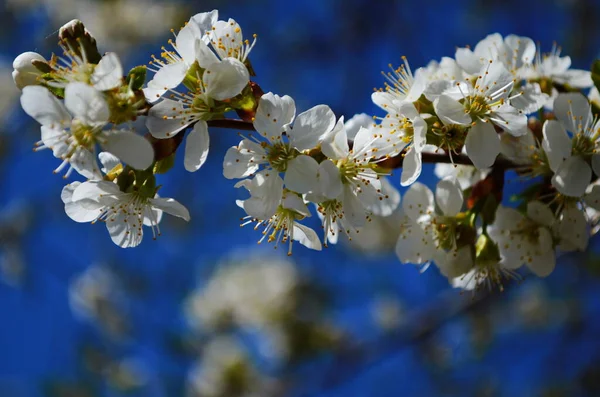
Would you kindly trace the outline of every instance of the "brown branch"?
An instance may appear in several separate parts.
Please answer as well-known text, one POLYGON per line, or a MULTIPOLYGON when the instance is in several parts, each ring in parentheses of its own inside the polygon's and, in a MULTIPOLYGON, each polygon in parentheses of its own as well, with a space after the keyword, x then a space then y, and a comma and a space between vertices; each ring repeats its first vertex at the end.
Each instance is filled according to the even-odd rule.
MULTIPOLYGON (((467 155, 454 155, 451 157, 446 153, 430 153, 426 152, 422 154, 422 163, 450 163, 464 165, 474 165, 467 155)), ((253 124, 251 122, 235 119, 208 120, 208 125, 211 127, 242 130, 249 131, 255 131, 253 124)), ((385 168, 392 169, 401 168, 404 158, 402 153, 398 155, 379 162, 379 165, 385 168)), ((502 169, 513 169, 517 167, 515 164, 499 156, 494 164, 494 167, 502 169)))

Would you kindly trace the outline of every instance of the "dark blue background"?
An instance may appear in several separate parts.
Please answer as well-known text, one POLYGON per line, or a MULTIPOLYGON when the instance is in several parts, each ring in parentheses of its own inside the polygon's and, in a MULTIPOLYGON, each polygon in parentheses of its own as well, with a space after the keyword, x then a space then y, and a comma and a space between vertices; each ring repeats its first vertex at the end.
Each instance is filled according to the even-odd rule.
MULTIPOLYGON (((115 357, 134 356, 144 361, 151 380, 136 396, 177 396, 192 361, 170 350, 168 337, 184 332, 186 326, 181 309, 181 301, 213 265, 233 250, 253 246, 259 235, 251 229, 239 229, 239 217, 244 214, 233 203, 239 192, 222 175, 222 158, 227 148, 240 140, 233 130, 212 130, 209 162, 195 174, 186 173, 181 165, 158 181, 164 185, 161 194, 176 198, 191 210, 191 223, 165 218, 161 226, 163 234, 156 242, 147 237, 139 248, 124 250, 112 244, 103 225, 74 224, 64 213, 59 194, 65 182, 50 171, 59 164, 48 152, 34 153, 30 149, 40 134, 37 125, 25 116, 16 104, 3 118, 0 140, 0 231, 25 221, 29 227, 1 234, 0 251, 21 253, 24 266, 17 283, 0 283, 0 397, 38 397, 48 382, 93 383, 101 396, 118 396, 120 392, 91 376, 81 363, 81 348, 89 343, 115 357), (73 316, 67 294, 70 282, 93 263, 109 263, 126 281, 125 296, 118 299, 132 324, 131 336, 120 342, 110 341, 98 327, 73 316)), ((331 319, 353 336, 358 352, 342 359, 316 358, 298 370, 302 382, 285 395, 332 396, 600 396, 600 284, 594 273, 599 263, 593 254, 562 257, 556 271, 545 280, 530 277, 504 292, 472 300, 451 289, 434 268, 422 274, 414 267, 401 265, 392 253, 366 258, 341 246, 314 253, 298 246, 293 256, 301 271, 330 292, 332 298, 331 319), (404 328, 387 336, 368 319, 373 300, 382 293, 396 297, 408 311, 404 328), (542 300, 533 312, 522 309, 528 302, 542 300)), ((363 112, 379 114, 369 97, 374 87, 382 86, 380 71, 406 54, 413 69, 424 65, 430 60, 453 55, 456 46, 473 45, 490 32, 531 36, 547 52, 556 40, 579 68, 587 68, 598 53, 600 5, 593 1, 447 1, 407 2, 346 0, 252 1, 181 1, 182 19, 174 22, 174 28, 195 13, 219 8, 221 18, 236 18, 246 34, 258 33, 258 42, 250 57, 262 89, 293 96, 300 111, 321 103, 329 104, 338 116, 363 112)), ((49 0, 44 4, 21 10, 2 3, 0 53, 8 65, 18 53, 35 49, 47 56, 57 49, 54 33, 63 22, 52 19, 46 9, 57 5, 49 0)), ((158 42, 141 42, 121 56, 126 67, 148 62, 150 54, 157 54, 169 35, 167 30, 158 42)), ((433 186, 432 168, 426 167, 420 180, 433 186)), ((102 51, 111 50, 110 43, 99 43, 102 51)), ((140 9, 139 24, 144 24, 144 12, 140 9)))

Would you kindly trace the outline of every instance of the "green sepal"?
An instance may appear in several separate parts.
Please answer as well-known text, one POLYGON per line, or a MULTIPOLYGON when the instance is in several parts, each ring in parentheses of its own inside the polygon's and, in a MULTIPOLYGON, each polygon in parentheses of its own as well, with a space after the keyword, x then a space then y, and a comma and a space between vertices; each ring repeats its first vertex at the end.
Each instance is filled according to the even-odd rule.
POLYGON ((484 200, 485 200, 480 212, 482 220, 486 224, 490 224, 494 223, 495 217, 496 212, 499 204, 493 194, 489 194, 484 200))
POLYGON ((126 166, 123 172, 121 172, 117 178, 117 184, 122 192, 128 192, 132 186, 135 180, 135 174, 132 168, 128 166, 126 166))
POLYGON ((591 71, 591 77, 595 86, 599 91, 600 89, 600 59, 596 59, 592 64, 591 71))
POLYGON ((153 168, 153 173, 156 174, 162 174, 166 173, 174 166, 175 162, 175 157, 176 153, 174 151, 172 154, 162 159, 155 162, 153 168))
POLYGON ((47 81, 51 81, 51 77, 49 78, 45 77, 48 75, 42 75, 42 85, 48 89, 51 93, 60 99, 64 99, 64 91, 65 91, 64 87, 59 87, 53 86, 49 84, 43 84, 44 80, 47 81))
POLYGON ((144 85, 146 81, 147 69, 146 65, 142 65, 134 67, 130 70, 126 78, 127 85, 134 91, 140 90, 144 85))

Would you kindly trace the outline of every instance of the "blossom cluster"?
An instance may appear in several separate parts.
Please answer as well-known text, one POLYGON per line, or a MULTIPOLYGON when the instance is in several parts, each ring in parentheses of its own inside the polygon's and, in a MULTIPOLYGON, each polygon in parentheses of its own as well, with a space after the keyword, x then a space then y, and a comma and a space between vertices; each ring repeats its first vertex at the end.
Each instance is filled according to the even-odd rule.
POLYGON ((224 154, 223 175, 248 191, 248 198, 236 203, 246 213, 242 225, 252 224, 261 231, 260 241, 285 244, 290 255, 294 241, 316 251, 337 242, 341 233, 353 240, 373 217, 402 213, 396 251, 401 263, 435 264, 454 286, 470 289, 483 285, 502 287, 505 278, 520 278, 517 269, 524 265, 540 277, 552 273, 558 253, 585 250, 600 218, 600 189, 596 182, 600 172, 600 126, 595 115, 600 98, 590 71, 571 69, 571 59, 556 48, 544 55, 531 38, 491 34, 472 47, 458 48, 454 55, 412 71, 407 61, 385 73, 385 86, 372 94, 372 101, 383 110, 381 116, 356 115, 348 120, 337 116, 326 104, 299 112, 291 96, 263 92, 256 82, 249 56, 257 39, 247 40, 235 19, 220 20, 217 10, 192 16, 147 67, 135 67, 125 76, 116 53, 99 56, 94 39, 78 20, 65 25, 58 36, 65 55, 47 60, 39 54, 25 53, 15 59, 13 77, 22 94, 22 108, 42 125, 36 151, 49 147, 62 162, 55 171, 77 172, 88 180, 67 185, 62 195, 67 214, 77 222, 105 221, 114 243, 126 248, 140 244, 143 225, 151 226, 156 237, 162 211, 189 220, 189 213, 178 201, 158 197, 155 175, 169 171, 179 144, 184 140, 184 166, 190 173, 202 167, 209 153, 209 127, 234 111, 241 119, 230 125, 254 130, 224 154), (441 178, 434 192, 418 181, 425 162, 437 163, 436 174, 441 178), (511 200, 503 195, 506 177, 511 176, 524 188, 511 200), (392 168, 401 168, 400 185, 408 188, 402 200, 391 179, 392 168), (146 138, 134 133, 133 120, 145 116, 146 138), (321 237, 305 221, 315 213, 321 221, 321 237), (155 74, 146 85, 146 68, 155 74))

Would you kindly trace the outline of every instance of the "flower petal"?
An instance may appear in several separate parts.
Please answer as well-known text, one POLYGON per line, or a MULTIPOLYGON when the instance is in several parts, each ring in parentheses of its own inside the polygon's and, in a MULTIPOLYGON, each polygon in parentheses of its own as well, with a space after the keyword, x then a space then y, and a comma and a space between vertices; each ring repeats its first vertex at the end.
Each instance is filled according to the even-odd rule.
POLYGON ((401 184, 403 186, 408 186, 417 180, 421 173, 422 169, 422 158, 421 153, 417 151, 414 147, 411 147, 405 155, 403 161, 402 165, 401 184))
POLYGON ((72 199, 73 193, 77 187, 81 186, 81 182, 74 182, 64 187, 61 193, 61 198, 65 206, 65 213, 73 220, 80 223, 84 223, 93 221, 98 218, 102 212, 100 208, 93 209, 91 210, 83 207, 81 202, 74 202, 72 199))
POLYGON ((123 248, 132 248, 137 246, 141 243, 143 236, 143 229, 142 231, 143 219, 135 214, 130 214, 119 212, 116 216, 106 223, 106 225, 112 240, 115 244, 123 248))
POLYGON ((404 195, 402 206, 404 212, 413 222, 417 222, 421 217, 429 215, 434 212, 435 206, 433 192, 425 185, 416 181, 404 195))
POLYGON ((197 122, 186 138, 184 164, 186 171, 193 172, 199 169, 206 161, 209 151, 209 137, 208 126, 206 122, 201 120, 197 122))
POLYGON ((190 216, 189 212, 187 208, 174 199, 170 198, 164 198, 160 197, 158 198, 154 198, 149 200, 152 206, 169 214, 183 219, 186 221, 190 221, 190 216))
POLYGON ((123 81, 123 69, 120 61, 116 53, 108 52, 102 58, 96 66, 91 77, 91 82, 94 88, 101 91, 111 90, 121 85, 123 81))
POLYGON ((571 157, 572 143, 561 123, 555 120, 547 120, 543 126, 543 137, 542 146, 547 156, 550 168, 554 172, 556 172, 560 166, 567 158, 571 157))
POLYGON ((146 88, 143 89, 146 99, 151 103, 153 103, 160 99, 164 93, 171 89, 175 88, 181 84, 188 70, 188 66, 182 62, 175 62, 161 67, 148 84, 146 88))
POLYGON ((579 156, 571 156, 562 163, 552 178, 552 185, 562 194, 571 197, 580 197, 585 194, 586 189, 590 183, 592 175, 592 171, 589 165, 579 156))
POLYGON ((154 160, 154 151, 152 146, 148 140, 142 136, 126 130, 120 130, 110 134, 106 134, 106 141, 102 146, 104 150, 113 154, 125 163, 138 170, 143 170, 151 166, 154 160))
POLYGON ((184 112, 184 108, 180 102, 169 99, 163 99, 161 102, 155 105, 150 109, 149 114, 146 120, 146 126, 153 137, 159 139, 165 139, 171 137, 189 125, 190 121, 179 117, 179 114, 184 112))
POLYGON ((23 88, 20 100, 23 110, 30 116, 43 126, 46 126, 55 129, 70 124, 71 117, 66 108, 47 88, 40 86, 35 86, 31 85, 23 88))
POLYGON ((302 151, 314 148, 325 135, 333 129, 336 123, 336 119, 332 110, 327 105, 318 105, 302 113, 297 116, 292 128, 288 128, 287 133, 293 146, 302 151))
POLYGON ((554 223, 555 219, 554 215, 549 207, 545 204, 539 201, 532 201, 527 204, 527 216, 534 221, 539 224, 543 226, 551 227, 554 223))
POLYGON ((557 119, 565 126, 567 130, 573 133, 578 133, 587 128, 593 120, 591 110, 591 106, 588 101, 587 98, 580 93, 561 93, 556 98, 554 102, 553 109, 557 119))
POLYGON ((278 139, 289 124, 294 120, 296 109, 294 100, 289 96, 285 95, 281 97, 270 92, 260 98, 253 125, 260 134, 270 140, 278 139))
POLYGON ((322 246, 317 234, 314 230, 308 227, 297 222, 294 222, 293 227, 293 239, 308 248, 314 250, 321 251, 322 250, 322 246))
POLYGON ((451 177, 441 180, 437 185, 435 195, 437 204, 445 216, 456 216, 460 211, 463 205, 463 193, 455 179, 451 177))
POLYGON ((434 108, 437 115, 443 123, 448 124, 470 125, 472 121, 471 117, 465 110, 462 104, 456 100, 446 95, 440 95, 433 103, 434 108))
POLYGON ((319 164, 317 175, 317 177, 319 184, 319 192, 327 198, 332 199, 338 198, 341 195, 343 187, 338 168, 331 160, 327 159, 319 164))
POLYGON ((319 188, 319 182, 317 178, 319 170, 319 165, 317 161, 311 157, 306 155, 301 155, 288 162, 284 178, 284 183, 287 188, 298 193, 302 194, 318 190, 319 188))
POLYGON ((479 169, 491 167, 494 163, 496 158, 500 151, 499 137, 491 123, 477 122, 468 132, 465 144, 466 150, 469 157, 475 166, 479 169))
POLYGON ((206 95, 218 100, 224 100, 229 99, 241 93, 249 81, 249 73, 245 65, 235 58, 226 58, 221 61, 213 63, 207 67, 203 75, 203 82, 206 88, 206 95))
POLYGON ((96 89, 82 82, 75 82, 67 85, 65 89, 65 106, 76 118, 87 124, 105 123, 109 120, 110 113, 108 105, 102 93, 96 89))

